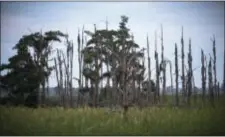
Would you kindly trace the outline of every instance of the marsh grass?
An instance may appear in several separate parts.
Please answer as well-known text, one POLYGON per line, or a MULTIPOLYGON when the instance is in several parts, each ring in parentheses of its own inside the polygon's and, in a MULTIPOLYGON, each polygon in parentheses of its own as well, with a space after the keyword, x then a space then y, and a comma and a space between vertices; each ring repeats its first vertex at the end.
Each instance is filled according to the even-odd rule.
POLYGON ((127 115, 128 121, 123 120, 122 112, 105 113, 107 109, 99 108, 95 109, 89 108, 65 109, 61 108, 43 108, 33 109, 21 107, 0 107, 0 131, 1 135, 225 135, 225 112, 224 101, 218 101, 216 108, 206 107, 180 108, 172 107, 153 107, 145 108, 141 111, 137 108, 131 108, 127 115))

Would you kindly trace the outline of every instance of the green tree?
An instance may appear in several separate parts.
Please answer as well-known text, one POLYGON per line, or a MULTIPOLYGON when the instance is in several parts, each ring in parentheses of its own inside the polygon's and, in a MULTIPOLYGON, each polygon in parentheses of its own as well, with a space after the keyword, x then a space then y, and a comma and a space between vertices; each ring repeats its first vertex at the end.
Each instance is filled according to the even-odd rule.
POLYGON ((133 50, 139 47, 133 40, 126 25, 128 21, 128 17, 122 15, 120 24, 118 30, 111 30, 105 29, 101 30, 97 30, 93 33, 89 31, 84 32, 92 38, 87 42, 88 46, 83 49, 85 64, 91 64, 94 66, 89 68, 84 68, 86 73, 86 77, 90 77, 95 82, 95 88, 97 88, 100 79, 107 76, 112 78, 113 84, 114 92, 119 91, 116 96, 123 95, 123 99, 125 102, 126 94, 126 86, 129 82, 129 78, 131 77, 131 71, 135 66, 141 65, 139 60, 144 56, 143 49, 140 51, 133 50), (111 66, 111 70, 101 75, 100 76, 99 70, 104 62, 107 65, 111 66))
MULTIPOLYGON (((18 101, 18 103, 24 103, 25 95, 25 93, 31 93, 39 91, 39 88, 41 84, 43 90, 45 87, 45 83, 50 73, 53 68, 48 66, 48 57, 52 52, 52 48, 51 46, 52 42, 56 41, 61 42, 60 37, 65 35, 59 31, 49 31, 44 34, 43 34, 39 32, 28 35, 23 36, 15 46, 13 49, 17 50, 17 54, 9 59, 9 63, 7 64, 3 64, 1 67, 1 71, 5 70, 9 70, 7 74, 3 76, 1 76, 1 85, 4 85, 5 89, 6 87, 18 101), (33 53, 32 55, 32 51, 33 49, 33 53)), ((42 99, 44 99, 44 94, 42 94, 42 99)))

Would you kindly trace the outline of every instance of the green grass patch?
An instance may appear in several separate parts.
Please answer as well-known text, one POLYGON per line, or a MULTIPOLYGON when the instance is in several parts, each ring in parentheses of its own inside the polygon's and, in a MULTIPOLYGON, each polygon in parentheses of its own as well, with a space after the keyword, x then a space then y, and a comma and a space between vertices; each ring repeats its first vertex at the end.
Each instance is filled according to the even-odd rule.
POLYGON ((61 108, 44 108, 32 109, 20 107, 0 107, 0 131, 1 135, 225 135, 225 109, 224 105, 219 104, 214 108, 209 107, 195 108, 184 108, 164 107, 160 108, 156 107, 152 107, 146 108, 141 111, 136 108, 131 108, 128 113, 128 121, 124 120, 121 112, 116 112, 106 113, 106 109, 96 108, 98 109, 87 108, 67 109, 65 110, 61 108))

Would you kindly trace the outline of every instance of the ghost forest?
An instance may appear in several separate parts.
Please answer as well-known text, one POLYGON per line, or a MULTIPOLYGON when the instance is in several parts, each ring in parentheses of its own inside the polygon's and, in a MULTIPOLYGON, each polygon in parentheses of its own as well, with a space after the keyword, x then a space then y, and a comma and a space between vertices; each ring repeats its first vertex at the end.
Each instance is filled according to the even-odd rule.
MULTIPOLYGON (((191 97, 197 99, 194 86, 195 87, 192 64, 192 60, 191 39, 189 39, 188 54, 185 55, 184 47, 183 28, 181 34, 181 56, 179 56, 178 45, 176 42, 174 45, 174 57, 170 59, 175 61, 175 66, 173 66, 170 60, 164 58, 163 28, 161 26, 161 62, 157 50, 157 37, 155 40, 155 48, 150 47, 148 37, 146 39, 146 48, 139 49, 139 45, 134 40, 134 36, 129 33, 129 29, 126 25, 128 22, 128 17, 122 15, 118 30, 112 30, 108 29, 107 20, 105 29, 97 30, 94 23, 94 32, 82 29, 81 34, 78 30, 77 43, 79 44, 75 46, 69 39, 68 35, 58 31, 49 31, 43 34, 40 32, 33 33, 22 37, 13 49, 17 50, 17 54, 9 59, 9 64, 1 64, 1 71, 8 70, 6 74, 1 76, 1 89, 7 90, 11 102, 15 105, 23 104, 44 105, 48 105, 47 100, 49 85, 49 77, 51 73, 55 73, 58 85, 56 91, 60 101, 58 105, 65 107, 75 107, 87 105, 93 107, 119 105, 123 107, 136 106, 142 107, 152 105, 163 104, 167 101, 166 94, 166 71, 170 71, 171 89, 173 89, 173 79, 175 78, 175 105, 183 104, 187 105, 191 105, 191 97), (61 42, 63 38, 66 42, 66 53, 58 49, 53 49, 52 42, 61 42), (79 66, 73 64, 74 58, 74 48, 77 48, 79 66), (79 78, 73 77, 73 67, 79 67, 79 78), (155 63, 156 69, 155 74, 151 74, 151 63, 155 63), (79 89, 75 91, 73 87, 73 82, 79 82, 79 89), (181 80, 182 84, 181 95, 179 92, 178 84, 181 80), (155 50, 154 58, 150 56, 149 50, 155 50), (50 59, 50 55, 54 52, 58 53, 56 57, 50 59), (148 64, 146 66, 144 54, 147 53, 148 64), (54 61, 54 66, 49 66, 48 61, 54 61), (103 64, 107 67, 107 72, 103 72, 103 64), (103 88, 103 79, 106 79, 106 84, 103 88), (179 72, 178 64, 181 63, 181 71, 179 72), (152 75, 155 75, 156 80, 151 79, 152 75), (74 92, 78 92, 77 96, 73 96, 74 92), (34 51, 32 55, 30 48, 34 51), (144 75, 147 70, 147 77, 144 75), (184 63, 187 59, 187 65, 184 63), (173 67, 175 68, 173 73, 173 67)), ((212 105, 215 98, 219 96, 220 90, 220 84, 217 80, 216 65, 216 44, 215 37, 212 37, 212 45, 213 57, 205 55, 203 48, 201 51, 201 62, 202 90, 201 99, 204 103, 208 98, 212 105)))
MULTIPOLYGON (((192 64, 193 59, 192 54, 192 42, 190 37, 187 45, 184 44, 183 27, 181 29, 180 42, 174 43, 173 50, 174 55, 168 59, 164 57, 164 46, 168 43, 164 43, 163 28, 161 24, 160 37, 160 41, 157 40, 157 32, 155 32, 155 41, 150 45, 148 34, 145 36, 146 44, 145 48, 141 48, 134 40, 134 35, 130 33, 130 29, 127 26, 128 20, 128 16, 121 16, 121 20, 119 24, 119 28, 115 30, 108 28, 108 21, 105 22, 105 29, 98 29, 94 23, 94 31, 85 30, 85 28, 79 29, 77 35, 77 45, 75 45, 68 35, 60 31, 35 32, 28 35, 24 35, 13 48, 17 54, 8 59, 8 64, 1 64, 0 70, 1 72, 0 80, 1 92, 1 105, 5 107, 25 107, 32 110, 59 107, 66 111, 69 109, 75 109, 88 108, 93 109, 108 108, 109 113, 119 110, 122 112, 123 118, 129 117, 129 111, 136 107, 138 111, 143 111, 147 108, 151 109, 168 107, 185 109, 200 108, 206 106, 212 108, 216 108, 219 100, 224 97, 225 80, 223 75, 223 82, 221 83, 217 80, 216 55, 216 39, 213 35, 209 41, 212 45, 212 54, 206 54, 201 48, 201 64, 199 69, 201 73, 201 88, 196 88, 193 72, 195 69, 192 64), (49 76, 53 74, 56 78, 58 86, 54 88, 55 96, 49 98, 49 76), (53 47, 57 42, 62 44, 66 49, 65 51, 53 47), (74 77, 74 68, 78 68, 79 72, 79 76, 74 77), (157 43, 161 48, 161 54, 157 50, 157 43), (74 87, 74 82, 78 82, 79 87, 74 87), (77 50, 78 56, 74 56, 74 50, 77 50), (168 78, 172 84, 168 85, 166 82, 168 78), (75 59, 78 60, 78 64, 74 64, 75 59), (150 56, 150 50, 155 52, 150 56), (188 52, 184 51, 186 45, 188 52), (3 91, 8 94, 3 96, 3 91), (178 87, 181 82, 182 88, 178 87), (173 94, 166 94, 171 91, 173 94), (169 77, 165 74, 169 72, 169 77), (57 56, 52 57, 53 53, 57 56), (144 63, 147 58, 147 64, 144 63), (153 63, 155 67, 153 72, 153 63), (173 66, 172 61, 176 64, 173 66), (104 80, 106 84, 102 84, 104 80)), ((225 61, 224 65, 223 72, 225 67, 225 61)))

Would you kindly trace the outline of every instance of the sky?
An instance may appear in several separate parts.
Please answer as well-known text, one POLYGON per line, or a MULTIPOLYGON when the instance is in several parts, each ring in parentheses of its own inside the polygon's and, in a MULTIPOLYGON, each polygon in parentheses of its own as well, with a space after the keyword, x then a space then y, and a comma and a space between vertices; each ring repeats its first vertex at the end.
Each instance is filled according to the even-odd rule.
MULTIPOLYGON (((85 29, 93 31, 93 24, 96 24, 97 28, 101 29, 105 28, 105 21, 108 20, 109 24, 109 29, 118 29, 121 15, 125 15, 129 17, 128 27, 131 29, 131 33, 133 33, 135 42, 141 46, 139 47, 146 47, 146 36, 149 36, 152 67, 152 79, 155 79, 155 74, 154 70, 155 66, 154 54, 155 46, 155 31, 157 34, 157 49, 161 57, 161 43, 160 39, 161 33, 160 26, 163 25, 164 49, 164 56, 172 62, 174 71, 174 46, 177 42, 179 55, 181 50, 181 28, 184 27, 184 37, 185 55, 187 58, 189 38, 190 40, 191 38, 193 62, 195 85, 201 88, 201 50, 202 48, 207 55, 212 54, 212 42, 210 39, 214 34, 216 39, 217 65, 217 79, 221 84, 223 77, 223 71, 224 34, 224 2, 1 2, 1 31, 2 63, 7 63, 9 58, 17 52, 12 49, 22 36, 34 32, 54 30, 58 30, 69 34, 69 39, 73 40, 75 46, 74 61, 74 77, 79 77, 78 66, 77 40, 76 42, 78 29, 84 25, 85 29)), ((53 87, 57 85, 55 73, 54 71, 50 77, 50 86, 53 87)), ((54 49, 59 48, 65 50, 65 43, 56 43, 52 45, 54 49)), ((168 66, 167 73, 167 86, 171 86, 169 68, 168 66)), ((78 82, 74 81, 73 85, 77 88, 78 82)), ((187 64, 187 59, 185 59, 185 63, 187 64)), ((181 60, 179 60, 179 65, 181 64, 181 60)), ((145 59, 146 63, 147 66, 147 59, 145 59)))

